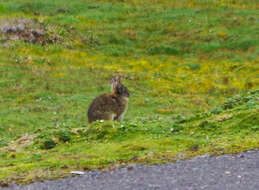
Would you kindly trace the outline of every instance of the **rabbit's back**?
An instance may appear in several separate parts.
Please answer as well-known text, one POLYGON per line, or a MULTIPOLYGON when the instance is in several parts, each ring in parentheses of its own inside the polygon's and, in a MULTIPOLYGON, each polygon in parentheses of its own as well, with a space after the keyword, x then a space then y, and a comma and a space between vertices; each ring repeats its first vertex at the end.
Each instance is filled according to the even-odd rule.
POLYGON ((91 122, 98 120, 119 120, 121 115, 126 111, 127 107, 128 101, 126 98, 122 98, 117 96, 113 94, 104 94, 95 98, 92 102, 88 110, 88 121, 91 122))

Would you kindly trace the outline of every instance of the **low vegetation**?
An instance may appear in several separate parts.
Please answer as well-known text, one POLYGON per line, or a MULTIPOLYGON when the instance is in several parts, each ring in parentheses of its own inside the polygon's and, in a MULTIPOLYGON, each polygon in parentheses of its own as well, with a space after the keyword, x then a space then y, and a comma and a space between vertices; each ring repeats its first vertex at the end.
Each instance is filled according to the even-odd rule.
POLYGON ((62 0, 51 1, 15 0, 0 0, 0 177, 2 186, 11 181, 26 183, 36 180, 50 179, 67 176, 71 170, 111 169, 129 163, 160 163, 190 158, 196 155, 234 153, 259 147, 259 129, 258 112, 259 108, 258 73, 259 62, 258 35, 259 20, 257 12, 258 6, 255 0, 233 0, 209 1, 202 0, 194 2, 189 0, 177 1, 173 0, 113 1, 77 0, 66 2, 62 0), (129 107, 124 122, 96 122, 90 125, 87 123, 86 110, 93 98, 102 93, 109 92, 109 78, 116 73, 123 75, 123 82, 131 92, 129 107))

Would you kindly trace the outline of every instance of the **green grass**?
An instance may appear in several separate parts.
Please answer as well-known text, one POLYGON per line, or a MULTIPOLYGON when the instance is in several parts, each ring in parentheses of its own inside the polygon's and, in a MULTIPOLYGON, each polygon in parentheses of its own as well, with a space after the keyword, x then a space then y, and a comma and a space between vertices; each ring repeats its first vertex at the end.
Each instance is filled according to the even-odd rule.
POLYGON ((0 0, 0 25, 6 24, 7 19, 27 18, 45 28, 47 37, 59 36, 59 41, 45 45, 28 43, 21 41, 8 41, 1 33, 0 65, 0 181, 4 183, 11 181, 25 183, 37 180, 68 176, 71 170, 86 170, 98 168, 102 169, 133 162, 150 163, 160 163, 188 158, 205 153, 213 154, 232 153, 259 147, 258 118, 258 72, 259 66, 258 31, 259 27, 256 1, 252 0, 233 1, 229 0, 207 2, 203 0, 195 2, 187 0, 179 1, 166 0, 160 1, 138 1, 134 0, 124 1, 84 1, 80 0, 66 1, 0 0), (124 123, 95 123, 90 126, 87 122, 86 111, 92 99, 102 93, 109 92, 109 78, 117 72, 124 76, 123 82, 131 92, 129 108, 124 123), (10 43, 11 47, 1 47, 6 43, 10 43))

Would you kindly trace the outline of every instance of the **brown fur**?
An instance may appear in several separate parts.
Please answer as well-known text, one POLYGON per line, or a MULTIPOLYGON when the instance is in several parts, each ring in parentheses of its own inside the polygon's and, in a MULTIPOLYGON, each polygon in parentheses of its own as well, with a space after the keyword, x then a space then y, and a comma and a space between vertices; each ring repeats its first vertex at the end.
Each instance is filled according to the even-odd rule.
POLYGON ((104 94, 97 97, 93 100, 88 110, 88 122, 90 123, 97 120, 114 120, 121 121, 127 109, 128 102, 129 92, 126 87, 121 84, 119 79, 116 78, 114 81, 113 79, 111 83, 112 87, 112 90, 111 88, 112 93, 108 94, 104 94))

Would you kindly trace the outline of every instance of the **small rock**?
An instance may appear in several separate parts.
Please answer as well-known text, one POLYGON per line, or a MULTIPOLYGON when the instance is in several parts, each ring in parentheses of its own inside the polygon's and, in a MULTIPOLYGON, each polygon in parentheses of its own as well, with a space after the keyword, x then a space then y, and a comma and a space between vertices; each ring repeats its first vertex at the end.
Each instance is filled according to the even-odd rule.
POLYGON ((134 169, 133 166, 128 166, 127 169, 129 171, 134 169))
POLYGON ((61 166, 62 169, 67 169, 69 167, 66 165, 61 166))
POLYGON ((72 171, 69 173, 76 175, 84 175, 85 173, 86 172, 78 171, 72 171))
POLYGON ((209 158, 210 156, 207 152, 206 154, 199 156, 201 158, 209 158))
POLYGON ((225 171, 225 174, 230 175, 232 173, 229 171, 225 171))
POLYGON ((17 31, 21 32, 25 30, 25 25, 22 23, 21 23, 17 25, 17 31))
POLYGON ((86 166, 83 168, 85 171, 88 171, 92 169, 86 166))
POLYGON ((9 187, 9 184, 4 182, 0 182, 0 187, 9 187))
POLYGON ((36 37, 44 36, 44 32, 40 30, 31 30, 31 33, 36 37))

